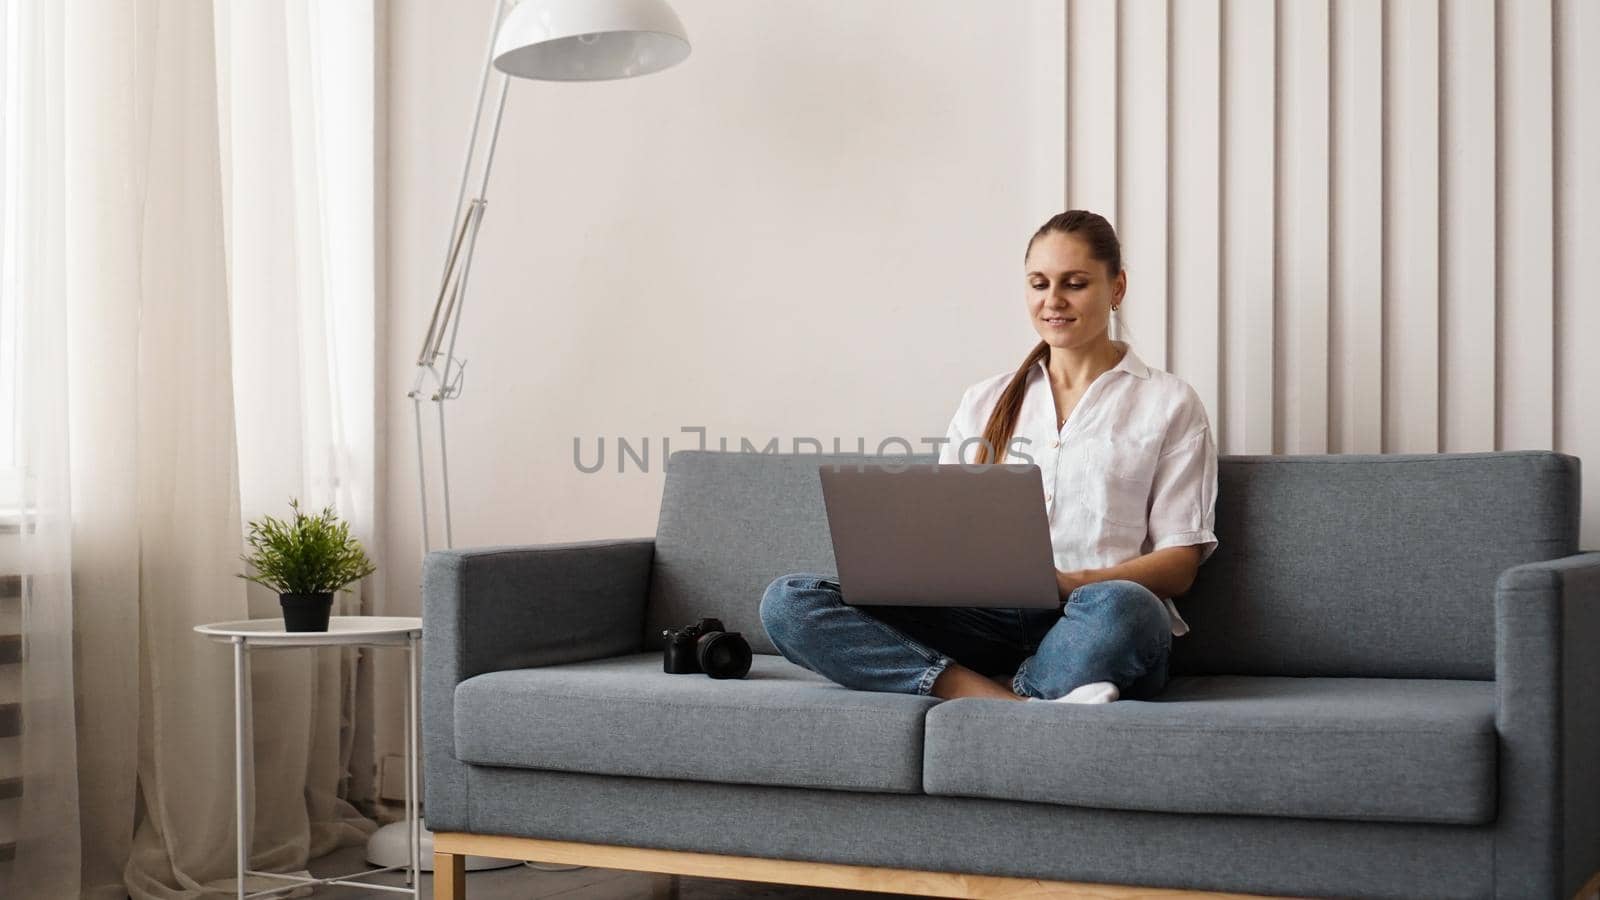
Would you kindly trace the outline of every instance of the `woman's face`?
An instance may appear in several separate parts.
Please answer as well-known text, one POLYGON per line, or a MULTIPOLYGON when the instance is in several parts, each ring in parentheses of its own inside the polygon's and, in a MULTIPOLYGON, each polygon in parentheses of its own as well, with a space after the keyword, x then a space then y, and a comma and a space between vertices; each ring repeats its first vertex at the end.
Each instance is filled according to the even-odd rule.
POLYGON ((1091 257, 1087 244, 1072 233, 1049 232, 1035 240, 1027 255, 1025 267, 1027 309, 1034 327, 1044 341, 1054 348, 1083 347, 1101 339, 1108 332, 1111 306, 1120 303, 1126 287, 1125 271, 1112 278, 1107 275, 1107 265, 1091 257))

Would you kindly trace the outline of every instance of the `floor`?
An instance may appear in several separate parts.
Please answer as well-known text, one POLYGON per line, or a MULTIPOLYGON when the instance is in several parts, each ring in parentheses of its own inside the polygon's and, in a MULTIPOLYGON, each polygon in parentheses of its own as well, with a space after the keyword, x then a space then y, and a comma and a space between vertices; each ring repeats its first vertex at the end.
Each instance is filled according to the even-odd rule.
MULTIPOLYGON (((562 900, 648 900, 651 896, 653 875, 587 867, 564 871, 540 871, 524 865, 511 868, 467 873, 467 900, 531 900, 558 896, 562 900)), ((907 900, 907 895, 766 884, 684 876, 678 878, 678 900, 885 900, 892 898, 907 900)), ((311 862, 310 869, 315 877, 325 877, 358 870, 365 866, 363 847, 350 847, 311 862)), ((322 886, 310 896, 315 900, 403 900, 403 894, 341 886, 322 886)), ((403 885, 402 875, 375 876, 374 883, 403 885)), ((432 898, 432 874, 423 874, 421 897, 432 898)))

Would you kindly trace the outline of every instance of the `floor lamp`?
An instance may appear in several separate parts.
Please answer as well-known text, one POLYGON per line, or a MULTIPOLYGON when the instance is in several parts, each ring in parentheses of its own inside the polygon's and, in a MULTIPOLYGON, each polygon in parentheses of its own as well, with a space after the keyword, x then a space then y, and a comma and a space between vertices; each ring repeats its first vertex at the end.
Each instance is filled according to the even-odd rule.
MULTIPOLYGON (((407 396, 412 400, 417 445, 423 556, 432 550, 428 510, 427 467, 423 452, 422 401, 434 402, 437 410, 445 547, 453 547, 444 402, 460 395, 466 362, 454 353, 473 253, 486 206, 485 195, 511 76, 548 81, 595 81, 627 78, 656 72, 682 62, 691 50, 684 27, 665 0, 503 0, 497 2, 488 50, 482 68, 438 294, 418 358, 415 381, 407 396), (490 66, 499 72, 493 99, 489 99, 490 66), (486 98, 493 109, 485 140, 486 98)), ((377 865, 404 865, 409 853, 406 822, 384 826, 368 841, 367 858, 377 865)), ((518 861, 468 857, 468 869, 514 866, 518 861)), ((418 822, 424 868, 432 868, 431 834, 418 822)))

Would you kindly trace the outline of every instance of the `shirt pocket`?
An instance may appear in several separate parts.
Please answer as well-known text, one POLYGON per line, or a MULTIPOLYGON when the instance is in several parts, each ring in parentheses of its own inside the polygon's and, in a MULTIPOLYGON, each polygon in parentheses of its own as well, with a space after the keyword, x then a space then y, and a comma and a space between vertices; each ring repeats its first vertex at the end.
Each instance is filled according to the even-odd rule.
POLYGON ((1157 461, 1159 446, 1154 439, 1114 434, 1084 436, 1082 458, 1084 466, 1083 479, 1085 505, 1105 522, 1127 528, 1144 528, 1147 523, 1146 509, 1157 461))

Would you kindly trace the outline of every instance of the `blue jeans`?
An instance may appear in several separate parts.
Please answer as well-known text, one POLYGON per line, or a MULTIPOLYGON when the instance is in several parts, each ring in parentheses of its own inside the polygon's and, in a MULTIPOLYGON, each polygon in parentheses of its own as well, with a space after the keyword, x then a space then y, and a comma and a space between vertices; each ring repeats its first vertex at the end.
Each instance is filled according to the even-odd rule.
POLYGON ((1172 636, 1170 617, 1161 599, 1143 585, 1125 579, 1096 582, 1074 589, 1062 609, 876 606, 846 606, 836 576, 797 572, 777 578, 766 588, 759 607, 763 624, 774 645, 788 660, 851 689, 927 695, 940 674, 954 661, 986 676, 1010 676, 1012 690, 1021 696, 1055 699, 1082 685, 1102 681, 1115 683, 1123 699, 1147 699, 1165 688, 1172 636))

